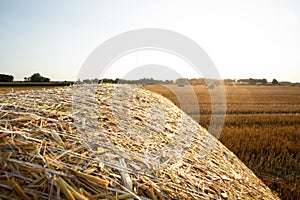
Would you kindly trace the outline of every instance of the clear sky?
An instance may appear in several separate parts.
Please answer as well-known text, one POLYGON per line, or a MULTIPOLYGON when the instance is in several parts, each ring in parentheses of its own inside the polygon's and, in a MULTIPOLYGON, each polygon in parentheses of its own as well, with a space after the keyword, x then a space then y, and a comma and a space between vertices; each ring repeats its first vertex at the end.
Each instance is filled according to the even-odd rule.
MULTIPOLYGON (((45 1, 23 0, 0 0, 0 73, 14 74, 16 80, 22 80, 36 71, 53 80, 75 80, 79 70, 85 60, 92 51, 103 42, 115 35, 138 28, 160 28, 172 30, 183 34, 198 43, 209 55, 217 67, 222 78, 267 78, 270 82, 274 77, 281 81, 287 81, 300 82, 300 0, 294 0, 225 0, 196 1, 180 0, 153 0, 149 1, 143 0, 65 0, 45 1)), ((149 54, 148 57, 141 54, 131 55, 114 63, 116 70, 111 70, 111 76, 118 76, 118 67, 153 64, 169 65, 175 62, 176 58, 166 61, 168 56, 149 54), (137 58, 144 61, 136 62, 137 58)), ((194 77, 193 73, 186 73, 186 77, 194 77)))

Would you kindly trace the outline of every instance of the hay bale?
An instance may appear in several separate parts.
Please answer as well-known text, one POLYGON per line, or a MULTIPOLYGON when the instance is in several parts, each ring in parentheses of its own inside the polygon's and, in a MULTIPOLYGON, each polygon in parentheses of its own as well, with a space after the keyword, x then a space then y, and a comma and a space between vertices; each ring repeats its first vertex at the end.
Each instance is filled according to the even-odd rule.
POLYGON ((88 86, 82 86, 74 92, 74 88, 63 88, 59 89, 21 92, 1 95, 0 106, 0 198, 7 199, 138 199, 278 199, 264 183, 260 180, 231 152, 205 130, 168 100, 157 94, 144 90, 124 85, 100 85, 94 94, 88 93, 88 86), (204 157, 207 147, 205 142, 208 138, 216 144, 212 152, 204 157))

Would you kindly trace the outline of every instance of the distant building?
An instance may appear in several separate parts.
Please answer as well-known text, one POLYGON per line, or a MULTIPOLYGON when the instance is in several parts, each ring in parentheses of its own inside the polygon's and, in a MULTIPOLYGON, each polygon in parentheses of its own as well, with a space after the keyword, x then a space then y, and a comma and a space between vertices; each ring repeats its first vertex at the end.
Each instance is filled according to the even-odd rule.
POLYGON ((293 85, 293 83, 286 81, 281 81, 283 82, 279 82, 279 85, 293 85))
POLYGON ((235 85, 249 85, 251 83, 247 82, 235 82, 235 85))

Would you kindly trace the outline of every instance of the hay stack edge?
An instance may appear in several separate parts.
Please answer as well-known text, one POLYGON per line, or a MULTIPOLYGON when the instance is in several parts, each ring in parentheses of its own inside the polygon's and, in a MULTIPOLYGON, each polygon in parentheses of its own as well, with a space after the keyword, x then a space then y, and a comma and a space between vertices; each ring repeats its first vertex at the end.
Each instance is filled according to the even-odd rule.
POLYGON ((71 87, 47 90, 27 91, 0 95, 0 199, 154 199, 279 199, 267 186, 230 151, 204 129, 166 98, 146 90, 126 85, 98 85, 94 96, 88 96, 83 86, 75 96, 78 105, 74 104, 74 89, 71 87), (187 135, 192 133, 192 144, 187 148, 180 146, 183 142, 175 138, 183 132, 187 135), (178 157, 168 158, 168 154, 163 152, 177 145, 179 149, 185 149, 178 157), (203 141, 207 137, 215 141, 215 147, 210 153, 203 157, 207 144, 203 141), (80 112, 86 112, 87 121, 80 121, 80 112), (161 163, 161 167, 157 167, 157 162, 161 163), (111 144, 105 147, 106 141, 111 144), (149 159, 145 156, 138 155, 150 155, 149 159), (157 161, 154 155, 158 155, 157 161))

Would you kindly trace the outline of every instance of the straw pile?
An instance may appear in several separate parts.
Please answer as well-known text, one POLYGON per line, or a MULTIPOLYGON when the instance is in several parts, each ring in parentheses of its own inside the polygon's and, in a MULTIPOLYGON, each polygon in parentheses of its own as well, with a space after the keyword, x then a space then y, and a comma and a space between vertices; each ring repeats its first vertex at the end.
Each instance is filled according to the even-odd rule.
POLYGON ((75 92, 73 88, 20 92, 1 95, 0 106, 0 199, 278 199, 237 157, 190 118, 168 100, 159 95, 129 86, 111 85, 100 85, 92 96, 84 86, 75 92), (208 139, 217 143, 214 150, 204 157, 208 139))

